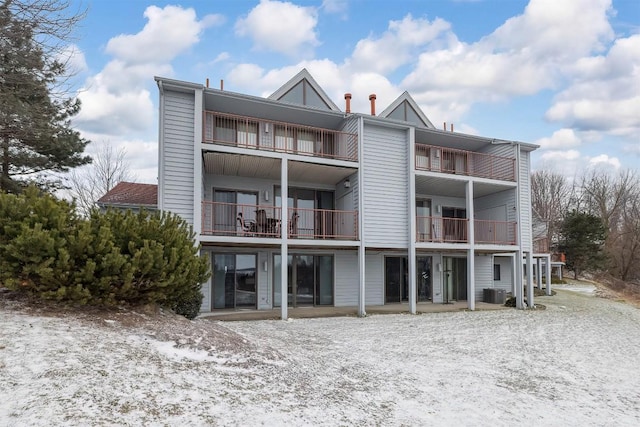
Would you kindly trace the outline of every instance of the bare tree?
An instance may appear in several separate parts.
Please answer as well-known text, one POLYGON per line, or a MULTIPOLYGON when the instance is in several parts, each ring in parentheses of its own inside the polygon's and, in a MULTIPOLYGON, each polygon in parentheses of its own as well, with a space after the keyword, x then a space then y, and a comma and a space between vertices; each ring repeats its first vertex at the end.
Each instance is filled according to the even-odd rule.
POLYGON ((71 195, 75 201, 81 213, 87 215, 95 206, 96 201, 110 190, 118 183, 122 181, 131 181, 135 179, 130 170, 130 165, 127 159, 126 149, 122 148, 116 151, 110 143, 106 142, 101 145, 97 154, 93 159, 93 163, 85 168, 81 171, 72 171, 68 178, 71 195))
POLYGON ((546 170, 541 170, 533 173, 531 177, 532 207, 533 211, 546 223, 547 237, 547 242, 551 247, 557 240, 558 230, 570 203, 570 187, 565 177, 561 174, 546 170))
POLYGON ((603 170, 593 170, 583 175, 580 183, 581 199, 581 204, 586 211, 601 218, 606 230, 605 250, 609 260, 609 273, 623 280, 640 279, 640 234, 640 177, 635 171, 625 170, 616 175, 603 170))

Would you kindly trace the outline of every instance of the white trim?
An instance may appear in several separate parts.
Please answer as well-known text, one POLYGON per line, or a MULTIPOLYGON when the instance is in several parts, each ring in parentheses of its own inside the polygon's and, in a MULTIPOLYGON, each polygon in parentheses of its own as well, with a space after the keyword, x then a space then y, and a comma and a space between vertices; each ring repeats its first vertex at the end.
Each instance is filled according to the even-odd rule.
POLYGON ((203 89, 196 89, 194 92, 194 139, 193 143, 194 149, 194 166, 193 189, 193 230, 198 237, 201 233, 202 229, 202 201, 203 197, 202 180, 203 180, 202 171, 203 167, 202 150, 198 149, 202 143, 203 125, 203 89))
POLYGON ((366 247, 364 227, 365 206, 364 201, 365 196, 364 187, 364 169, 363 171, 364 162, 363 149, 364 145, 363 141, 364 125, 364 121, 362 115, 358 119, 358 157, 359 161, 358 176, 358 232, 360 243, 358 251, 359 285, 358 314, 361 317, 366 316, 366 292, 365 277, 366 267, 365 263, 366 257, 366 247))
POLYGON ((408 152, 408 182, 409 186, 408 190, 409 222, 409 236, 408 240, 409 244, 408 263, 409 287, 409 310, 411 314, 416 314, 417 310, 417 295, 416 272, 416 219, 415 162, 415 128, 411 127, 407 131, 409 147, 408 152))

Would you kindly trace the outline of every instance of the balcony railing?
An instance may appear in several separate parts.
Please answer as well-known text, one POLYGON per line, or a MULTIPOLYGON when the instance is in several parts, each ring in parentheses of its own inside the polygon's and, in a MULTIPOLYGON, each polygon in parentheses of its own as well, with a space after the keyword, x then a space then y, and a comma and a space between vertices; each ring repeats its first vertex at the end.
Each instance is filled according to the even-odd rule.
MULTIPOLYGON (((457 243, 468 243, 468 219, 427 216, 417 216, 416 221, 417 229, 416 242, 457 243)), ((516 245, 516 222, 481 220, 474 220, 474 236, 476 244, 516 245)))
POLYGON ((425 216, 419 216, 416 218, 417 226, 417 232, 416 241, 421 242, 462 243, 468 242, 467 234, 468 225, 468 219, 425 216))
POLYGON ((478 220, 474 220, 474 231, 475 243, 480 244, 516 245, 516 222, 508 221, 478 220))
POLYGON ((272 206, 240 204, 208 201, 202 201, 202 234, 207 235, 230 236, 240 236, 263 237, 275 238, 280 237, 280 228, 281 208, 272 206))
POLYGON ((421 170, 445 173, 450 174, 458 174, 486 178, 511 181, 515 181, 516 170, 515 165, 515 159, 512 158, 468 151, 421 144, 416 144, 415 163, 415 169, 421 170))
POLYGON ((357 211, 349 211, 318 209, 289 208, 289 237, 303 239, 326 239, 349 240, 357 240, 358 232, 358 220, 357 211))
POLYGON ((259 150, 281 152, 325 158, 352 161, 358 161, 358 143, 357 134, 333 130, 273 121, 209 111, 205 111, 203 119, 203 133, 202 138, 204 143, 219 144, 259 150))
MULTIPOLYGON (((267 205, 253 205, 206 201, 202 201, 202 235, 281 238, 281 208, 267 205)), ((318 209, 303 209, 289 208, 289 237, 293 239, 318 239, 357 240, 358 232, 357 224, 358 222, 357 211, 349 211, 318 209)))

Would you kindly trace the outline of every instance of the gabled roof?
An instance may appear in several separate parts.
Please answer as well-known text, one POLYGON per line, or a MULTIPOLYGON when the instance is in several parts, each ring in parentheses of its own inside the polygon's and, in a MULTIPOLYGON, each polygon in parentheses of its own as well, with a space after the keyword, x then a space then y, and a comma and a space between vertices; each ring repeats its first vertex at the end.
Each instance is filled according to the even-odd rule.
POLYGON ((154 184, 143 184, 127 182, 120 182, 97 201, 97 204, 101 206, 138 206, 157 207, 157 202, 158 186, 154 184))
POLYGON ((332 101, 311 75, 306 69, 303 69, 291 79, 268 97, 268 99, 292 103, 323 109, 335 111, 341 111, 337 105, 332 101), (299 91, 303 96, 301 100, 296 99, 299 91), (321 103, 313 103, 310 95, 321 103), (312 93, 306 94, 303 92, 311 88, 312 93))
POLYGON ((392 118, 414 123, 429 128, 434 129, 435 127, 430 121, 407 91, 405 91, 378 116, 386 118, 392 118))

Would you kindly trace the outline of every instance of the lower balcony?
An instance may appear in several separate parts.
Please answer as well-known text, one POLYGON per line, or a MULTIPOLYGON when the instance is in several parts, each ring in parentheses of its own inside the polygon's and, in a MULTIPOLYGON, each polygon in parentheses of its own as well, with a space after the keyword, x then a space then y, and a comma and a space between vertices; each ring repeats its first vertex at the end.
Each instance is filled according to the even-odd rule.
MULTIPOLYGON (((279 206, 265 205, 256 205, 202 201, 202 235, 251 237, 262 238, 280 238, 282 234, 282 210, 279 206)), ((358 220, 357 211, 350 211, 318 209, 288 208, 288 237, 292 239, 317 239, 358 240, 358 220)))
MULTIPOLYGON (((429 216, 416 216, 417 228, 416 242, 423 242, 448 243, 469 243, 468 232, 469 220, 462 218, 453 218, 429 216)), ((516 223, 507 221, 481 220, 474 220, 474 240, 476 244, 516 245, 516 223)))

